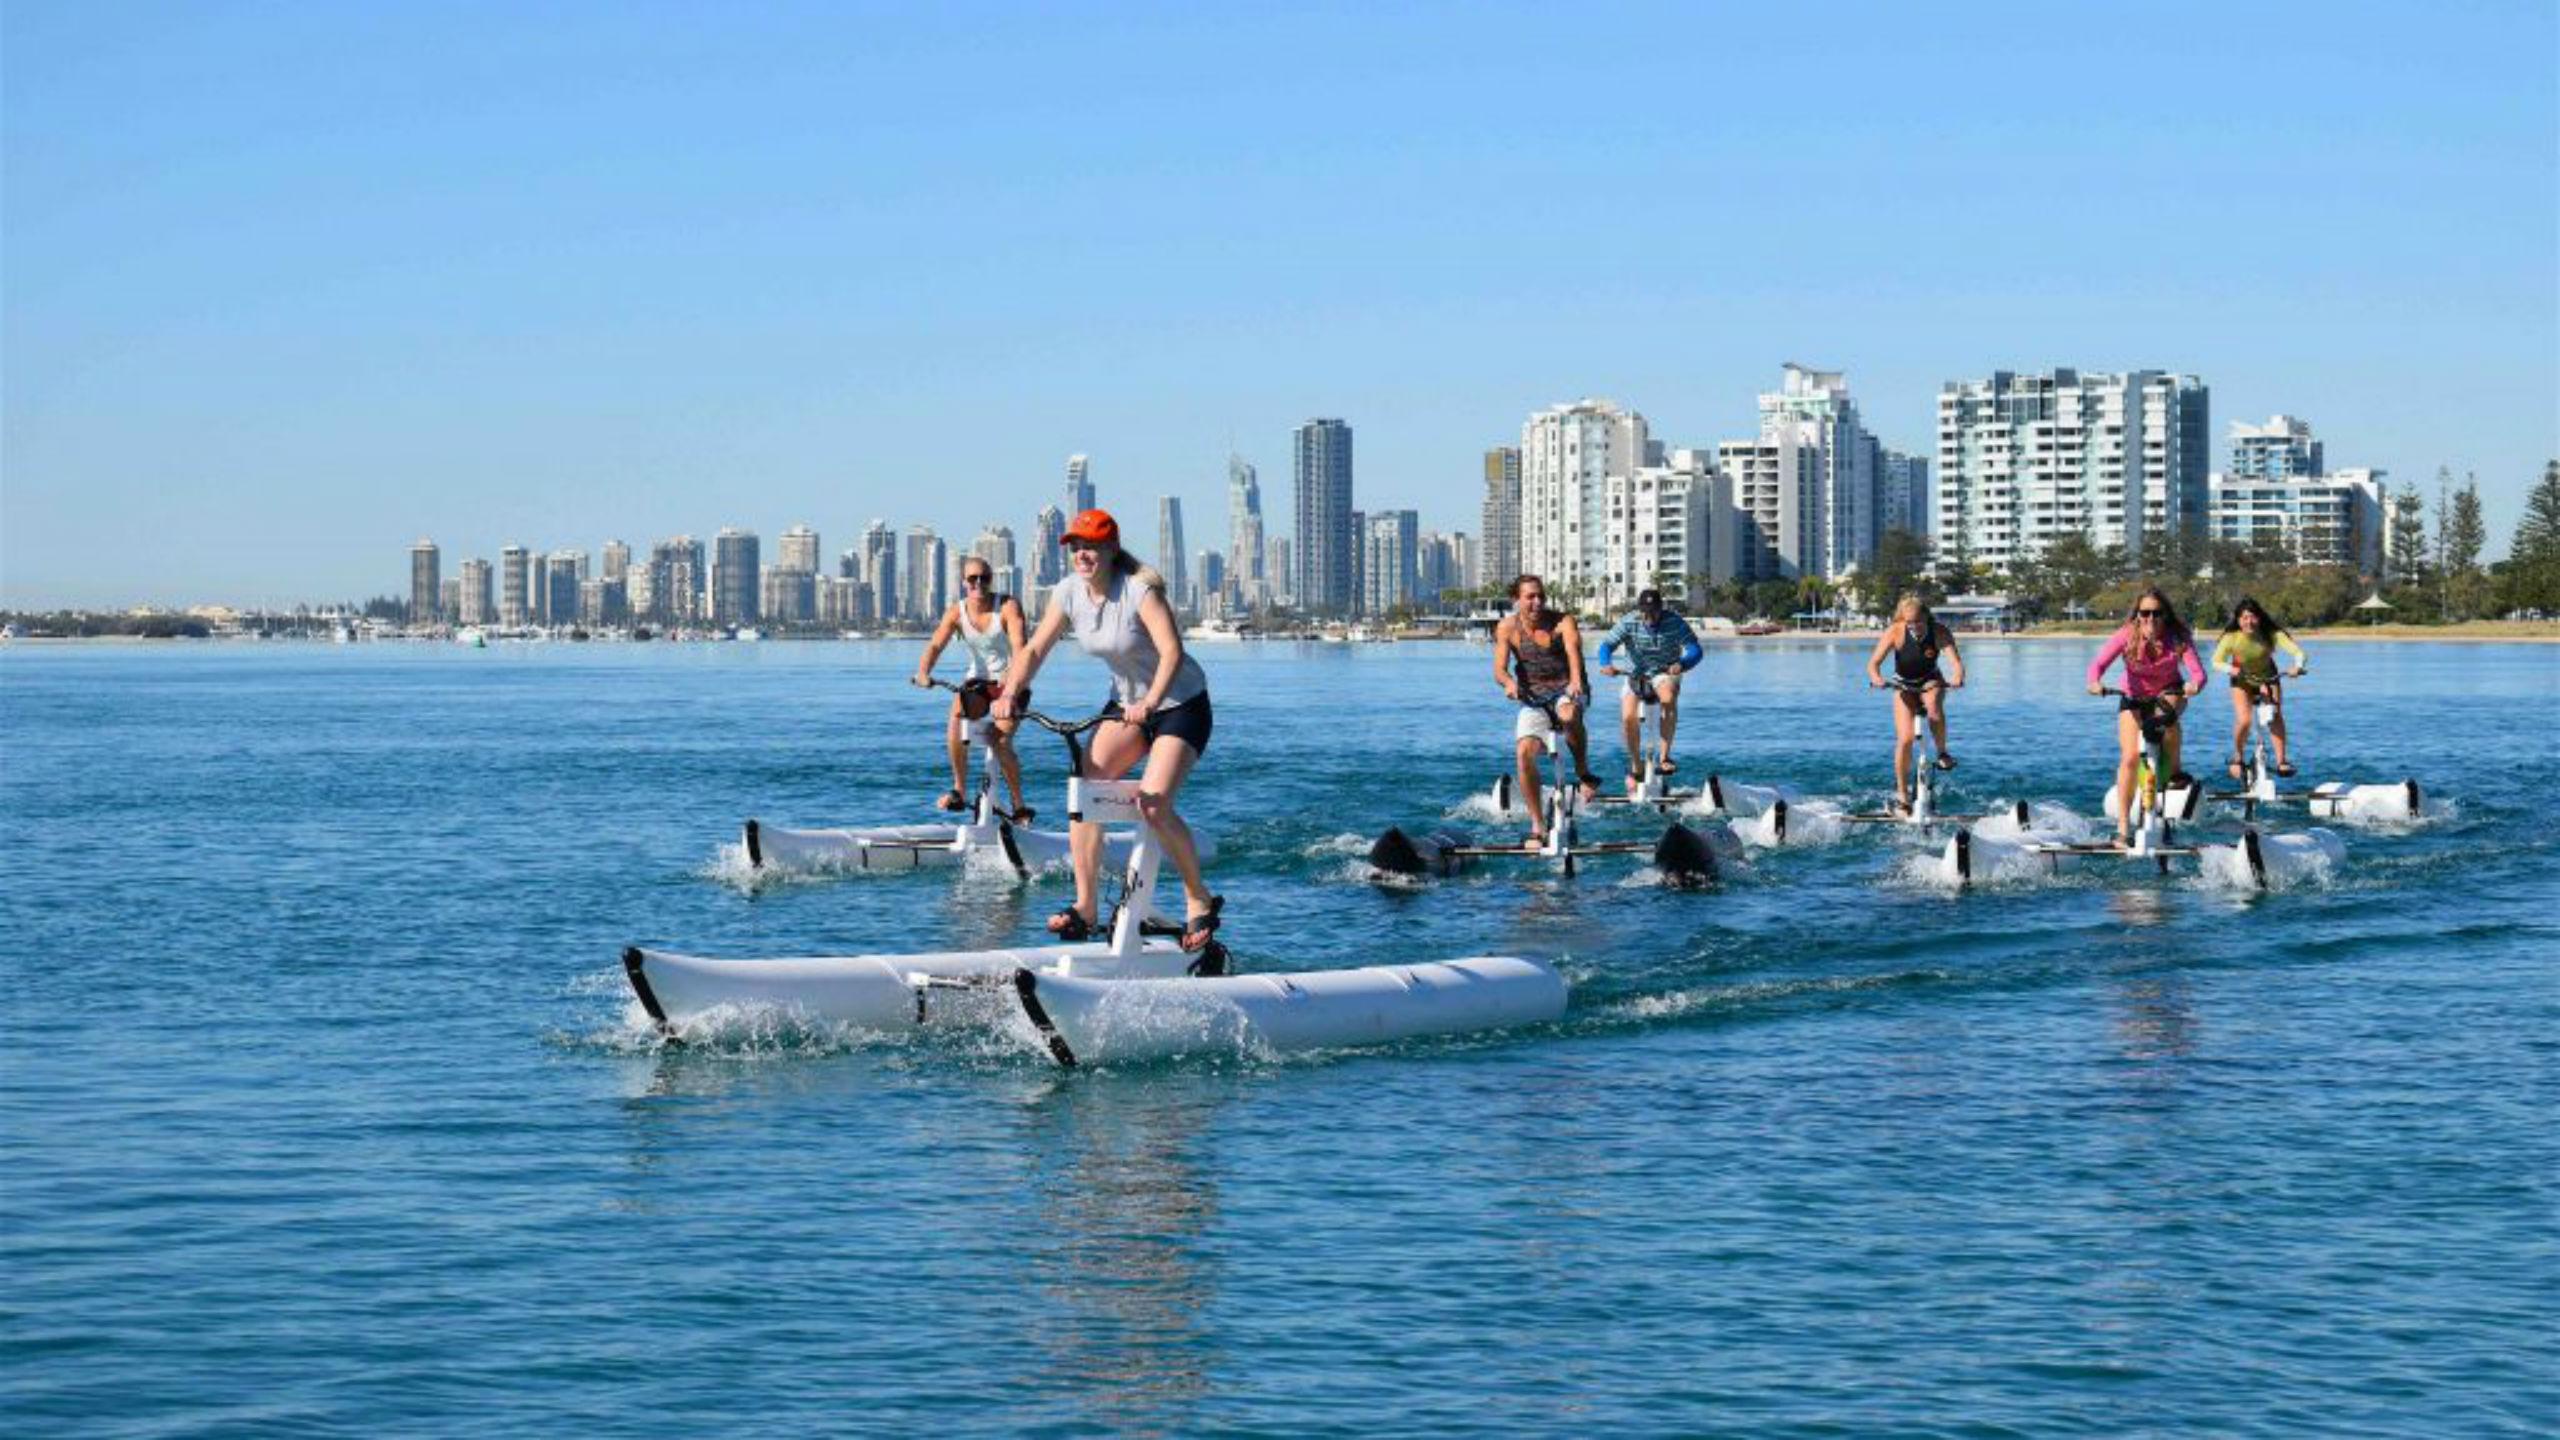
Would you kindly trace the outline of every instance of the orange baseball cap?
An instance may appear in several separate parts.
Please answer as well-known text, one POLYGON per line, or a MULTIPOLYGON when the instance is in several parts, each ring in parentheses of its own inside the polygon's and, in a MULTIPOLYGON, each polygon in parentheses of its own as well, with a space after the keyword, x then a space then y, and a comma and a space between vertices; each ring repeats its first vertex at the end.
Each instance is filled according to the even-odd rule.
POLYGON ((1097 508, 1081 512, 1066 528, 1061 537, 1061 544, 1072 541, 1105 542, 1117 546, 1119 542, 1119 528, 1116 521, 1107 511, 1097 508))

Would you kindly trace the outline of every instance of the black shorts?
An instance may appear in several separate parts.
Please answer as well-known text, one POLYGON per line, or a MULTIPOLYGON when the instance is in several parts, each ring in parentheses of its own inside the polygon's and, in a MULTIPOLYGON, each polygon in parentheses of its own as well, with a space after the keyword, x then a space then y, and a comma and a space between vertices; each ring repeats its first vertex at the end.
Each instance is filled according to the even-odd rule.
MULTIPOLYGON (((1214 727, 1213 712, 1209 693, 1204 690, 1192 699, 1155 710, 1141 727, 1150 742, 1159 737, 1169 735, 1182 740, 1192 748, 1196 756, 1205 752, 1214 727)), ((1122 708, 1116 698, 1106 702, 1104 713, 1109 719, 1121 718, 1122 708)))
POLYGON ((2179 726, 2180 713, 2166 703, 2167 694, 2139 698, 2120 697, 2120 712, 2129 712, 2135 714, 2139 726, 2145 735, 2156 739, 2179 726))

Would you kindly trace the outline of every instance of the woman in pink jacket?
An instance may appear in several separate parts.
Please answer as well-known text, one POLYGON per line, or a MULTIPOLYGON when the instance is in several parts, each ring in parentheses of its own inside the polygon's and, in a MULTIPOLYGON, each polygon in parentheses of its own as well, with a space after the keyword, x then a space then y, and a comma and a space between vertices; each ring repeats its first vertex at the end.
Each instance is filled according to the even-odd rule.
POLYGON ((2125 799, 2117 815, 2117 844, 2129 844, 2129 823, 2144 730, 2159 735, 2166 786, 2193 784, 2180 768, 2181 716, 2188 700, 2203 688, 2205 675, 2188 626, 2179 618, 2167 596, 2156 585, 2141 592, 2125 624, 2106 643, 2087 671, 2088 693, 2103 694, 2105 671, 2121 658, 2124 674, 2117 724, 2120 752, 2115 792, 2125 799))

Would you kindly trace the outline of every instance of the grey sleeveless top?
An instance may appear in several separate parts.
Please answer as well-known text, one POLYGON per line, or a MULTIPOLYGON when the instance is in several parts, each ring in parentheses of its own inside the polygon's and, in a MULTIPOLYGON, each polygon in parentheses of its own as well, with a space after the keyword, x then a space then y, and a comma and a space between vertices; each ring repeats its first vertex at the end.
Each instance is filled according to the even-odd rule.
MULTIPOLYGON (((1115 697, 1126 706, 1144 697, 1154 682, 1161 655, 1139 617, 1140 602, 1147 590, 1130 576, 1114 573, 1103 598, 1097 600, 1083 580, 1070 574, 1054 591, 1053 603, 1064 607, 1070 629, 1085 653, 1103 662, 1113 676, 1115 697)), ((1205 675, 1186 650, 1162 702, 1166 706, 1182 703, 1206 692, 1205 675)))

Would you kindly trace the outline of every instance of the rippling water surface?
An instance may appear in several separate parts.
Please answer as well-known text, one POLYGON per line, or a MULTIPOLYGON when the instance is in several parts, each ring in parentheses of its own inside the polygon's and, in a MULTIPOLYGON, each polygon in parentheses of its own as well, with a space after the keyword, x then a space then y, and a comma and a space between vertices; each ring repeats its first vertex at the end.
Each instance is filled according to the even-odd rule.
MULTIPOLYGON (((1003 1037, 889 1044, 777 1025, 662 1049, 639 1020, 615 958, 629 941, 728 955, 973 947, 1029 939, 1066 887, 933 875, 742 886, 730 846, 742 816, 825 825, 918 820, 938 787, 937 704, 902 685, 913 650, 878 644, 12 648, 0 656, 0 907, 9 999, 0 1016, 0 1410, 22 1434, 874 1431, 1984 1434, 2547 1434, 2560 1423, 2555 858, 2560 648, 2334 644, 2293 696, 2305 778, 2421 779, 2434 799, 2416 827, 2354 831, 2334 876, 2264 897, 2103 861, 2056 880, 1949 894, 1896 833, 1771 852, 1719 892, 1671 894, 1606 865, 1570 881, 1520 868, 1410 891, 1365 884, 1355 857, 1385 825, 1442 820, 1502 766, 1509 721, 1481 647, 1228 645, 1208 651, 1219 731, 1185 807, 1225 847, 1215 870, 1241 964, 1271 970, 1498 952, 1552 958, 1576 981, 1567 1019, 1532 1031, 1355 1054, 1066 1073, 1003 1037)), ((1888 702, 1856 687, 1863 645, 1717 649, 1692 687, 1683 764, 1866 806, 1887 775, 1888 702)), ((2112 763, 2111 714, 2078 691, 2083 644, 1979 642, 1955 710, 1956 804, 2025 795, 2090 809, 2112 763)), ((1101 681, 1070 659, 1042 687, 1061 712, 1101 681)), ((1053 815, 1059 756, 1025 747, 1053 815)))

